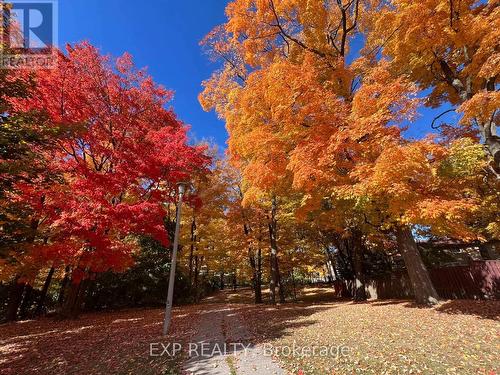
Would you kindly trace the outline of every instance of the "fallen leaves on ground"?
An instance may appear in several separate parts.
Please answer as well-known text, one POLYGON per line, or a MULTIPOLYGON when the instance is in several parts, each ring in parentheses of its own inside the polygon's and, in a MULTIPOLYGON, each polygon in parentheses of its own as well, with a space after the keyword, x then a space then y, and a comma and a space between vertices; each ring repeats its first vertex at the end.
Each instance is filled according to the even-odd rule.
POLYGON ((500 355, 499 324, 500 301, 483 301, 459 300, 446 302, 435 308, 420 308, 408 301, 389 301, 368 302, 356 304, 349 301, 315 304, 286 304, 276 308, 268 306, 255 307, 242 311, 258 342, 272 344, 281 362, 294 373, 301 371, 305 374, 458 374, 483 374, 492 375, 497 374, 500 355), (282 348, 300 348, 316 346, 318 354, 322 347, 334 348, 328 355, 292 355, 282 348), (346 356, 340 353, 345 348, 346 356))
POLYGON ((286 304, 276 307, 266 304, 255 305, 251 303, 251 292, 248 288, 220 293, 198 305, 174 308, 172 331, 167 339, 161 336, 163 309, 136 309, 85 314, 76 320, 56 321, 50 318, 0 325, 0 373, 5 374, 178 374, 182 357, 150 356, 150 343, 158 342, 165 343, 180 342, 184 348, 197 332, 201 314, 206 310, 207 304, 220 304, 222 308, 232 301, 232 313, 238 315, 252 333, 253 344, 270 344, 277 350, 287 347, 327 347, 335 349, 327 355, 315 355, 293 356, 281 351, 277 356, 284 366, 293 373, 314 374, 425 374, 494 375, 498 373, 498 360, 500 356, 499 323, 500 301, 448 301, 434 308, 419 308, 409 301, 374 301, 356 304, 349 301, 335 300, 330 289, 307 288, 300 293, 299 302, 286 304))
POLYGON ((188 341, 196 324, 197 306, 185 306, 175 309, 170 333, 167 338, 162 337, 163 309, 135 309, 112 312, 103 312, 84 314, 78 319, 57 321, 51 318, 44 318, 37 321, 28 321, 6 324, 0 327, 0 374, 52 374, 139 374, 143 375, 154 374, 177 374, 181 357, 159 356, 150 356, 150 343, 160 342, 165 344, 176 342, 184 343, 188 341))

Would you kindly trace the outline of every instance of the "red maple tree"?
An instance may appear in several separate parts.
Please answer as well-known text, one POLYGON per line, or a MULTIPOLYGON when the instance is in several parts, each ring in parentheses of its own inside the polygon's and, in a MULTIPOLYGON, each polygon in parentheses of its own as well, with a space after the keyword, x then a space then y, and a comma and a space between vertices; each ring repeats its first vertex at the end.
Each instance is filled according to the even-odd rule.
POLYGON ((193 172, 207 167, 209 160, 203 147, 188 145, 187 127, 177 119, 172 110, 165 108, 173 93, 156 84, 145 71, 135 69, 130 55, 126 54, 115 60, 103 55, 87 42, 67 47, 67 54, 59 53, 57 69, 39 71, 36 75, 36 90, 29 98, 15 101, 15 110, 43 111, 50 118, 49 125, 65 131, 66 137, 54 140, 55 144, 45 156, 47 173, 57 175, 56 183, 45 184, 40 181, 20 182, 17 186, 17 195, 13 198, 29 204, 40 235, 32 246, 36 256, 47 261, 56 261, 73 267, 73 282, 78 283, 84 275, 111 270, 122 270, 131 263, 131 255, 136 246, 132 234, 147 234, 167 246, 168 236, 164 224, 164 203, 175 199, 175 186, 178 181, 188 179, 193 172))

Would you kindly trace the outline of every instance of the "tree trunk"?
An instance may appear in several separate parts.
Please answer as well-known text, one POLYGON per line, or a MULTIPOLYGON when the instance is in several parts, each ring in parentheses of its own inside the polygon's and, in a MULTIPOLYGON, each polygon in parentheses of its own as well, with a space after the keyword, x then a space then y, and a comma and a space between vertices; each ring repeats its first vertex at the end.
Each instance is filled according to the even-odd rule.
POLYGON ((250 245, 248 248, 248 257, 249 263, 252 273, 251 280, 252 284, 252 288, 254 292, 255 303, 257 303, 257 291, 256 287, 257 277, 257 269, 255 255, 250 245))
POLYGON ((418 304, 430 305, 437 304, 439 297, 433 285, 428 272, 424 264, 410 228, 407 226, 398 226, 396 229, 396 236, 399 249, 403 257, 412 286, 415 295, 415 299, 418 304))
MULTIPOLYGON (((17 319, 18 311, 23 300, 23 296, 25 288, 27 284, 24 282, 19 283, 18 281, 21 275, 16 275, 14 283, 10 292, 6 315, 6 321, 14 321, 17 319)), ((30 223, 30 227, 31 231, 28 236, 26 240, 27 243, 31 243, 35 242, 37 230, 39 223, 38 219, 33 218, 30 223)), ((43 197, 42 200, 43 203, 43 197)))
POLYGON ((335 264, 335 260, 328 247, 325 247, 325 251, 327 259, 326 265, 330 276, 331 282, 332 283, 339 278, 337 274, 336 275, 335 264))
POLYGON ((278 249, 277 242, 277 222, 276 218, 277 208, 277 202, 275 197, 273 197, 272 200, 271 217, 268 224, 270 240, 271 254, 270 261, 271 269, 270 293, 271 291, 271 303, 276 305, 276 287, 279 286, 279 295, 280 303, 285 303, 285 298, 284 289, 281 280, 279 270, 278 258, 277 253, 278 249))
POLYGON ((262 291, 261 287, 262 281, 262 252, 260 248, 258 248, 257 255, 257 270, 256 274, 255 295, 255 303, 262 303, 262 291))
POLYGON ((276 286, 278 282, 277 269, 276 270, 277 262, 276 263, 277 255, 277 251, 276 228, 276 200, 274 197, 272 201, 271 217, 268 223, 271 253, 270 256, 270 296, 271 304, 276 304, 276 286))
POLYGON ((28 313, 32 303, 33 288, 30 284, 26 284, 23 298, 19 311, 19 319, 22 320, 26 319, 28 317, 28 313))
POLYGON ((198 259, 198 255, 194 256, 194 286, 196 290, 198 287, 198 278, 199 274, 198 259))
POLYGON ((223 270, 220 274, 220 290, 223 290, 225 286, 224 281, 224 272, 223 270))
MULTIPOLYGON (((195 295, 195 300, 198 301, 200 300, 201 296, 200 284, 199 279, 200 274, 204 259, 204 256, 201 256, 195 255, 195 271, 194 275, 195 295)), ((207 270, 204 274, 203 276, 202 285, 205 285, 205 279, 208 272, 208 267, 207 270)))
POLYGON ((363 266, 363 251, 364 249, 362 236, 361 232, 357 230, 353 230, 352 235, 352 255, 354 274, 353 297, 356 302, 364 301, 367 299, 365 287, 365 278, 363 266))
POLYGON ((276 304, 276 280, 275 259, 275 255, 272 251, 270 257, 270 300, 271 304, 276 304))
MULTIPOLYGON (((98 285, 96 280, 96 276, 95 274, 90 278, 86 292, 84 294, 82 302, 83 302, 86 310, 95 310, 97 306, 98 298, 98 293, 96 290, 98 285)), ((140 296, 135 294, 131 297, 131 301, 132 305, 137 307, 140 296)))
POLYGON ((60 285, 60 288, 58 298, 58 305, 61 306, 63 305, 65 297, 65 293, 66 287, 68 283, 69 279, 70 266, 66 266, 65 269, 65 273, 60 285))
POLYGON ((338 295, 342 298, 350 298, 353 296, 349 287, 348 281, 356 278, 352 269, 352 252, 349 247, 350 247, 349 241, 341 238, 337 238, 336 244, 338 251, 335 258, 335 265, 339 279, 342 282, 337 284, 340 289, 338 295))
POLYGON ((492 242, 487 242, 485 243, 480 243, 479 245, 479 249, 481 256, 483 260, 495 260, 499 259, 499 256, 496 250, 496 246, 499 246, 492 242))
POLYGON ((329 265, 329 260, 327 260, 324 265, 325 274, 324 279, 325 279, 325 283, 331 284, 332 283, 334 279, 333 275, 332 270, 329 265))
POLYGON ((277 284, 279 288, 279 299, 280 303, 285 303, 285 291, 281 276, 279 269, 279 263, 277 255, 275 258, 276 265, 275 268, 276 272, 277 284))
POLYGON ((64 318, 77 318, 81 310, 86 291, 90 283, 90 279, 86 278, 78 283, 71 282, 67 297, 65 301, 60 315, 64 318))
POLYGON ((22 282, 18 282, 19 277, 16 277, 10 291, 8 307, 7 306, 6 321, 15 321, 17 318, 17 313, 22 300, 23 295, 26 283, 22 282))
POLYGON ((293 295, 294 301, 297 301, 296 288, 296 282, 294 276, 294 271, 293 268, 290 272, 290 276, 292 281, 293 295))
POLYGON ((89 287, 93 282, 94 281, 89 278, 82 280, 80 287, 77 299, 76 298, 76 303, 73 309, 72 316, 74 318, 78 317, 78 316, 81 311, 84 304, 85 298, 89 287))
POLYGON ((43 309, 45 302, 48 290, 50 286, 53 275, 55 271, 55 270, 54 266, 52 266, 49 271, 47 276, 43 287, 39 298, 35 312, 35 315, 38 316, 42 314, 43 309))
POLYGON ((252 271, 252 287, 254 291, 254 295, 255 303, 256 304, 262 303, 261 280, 261 250, 260 248, 255 255, 250 246, 248 250, 249 257, 249 261, 252 271))
MULTIPOLYGON (((494 114, 494 112, 487 121, 476 121, 482 136, 485 147, 487 151, 492 158, 491 167, 497 176, 500 176, 500 136, 496 133, 498 132, 494 114)), ((457 91, 460 98, 460 104, 462 104, 473 97, 475 93, 472 84, 472 77, 470 76, 465 77, 465 81, 458 78, 457 75, 446 61, 440 60, 439 62, 446 82, 457 91)), ((486 78, 485 87, 486 91, 491 92, 496 91, 496 82, 497 76, 486 78)), ((472 60, 468 58, 469 62, 464 65, 465 69, 472 60)), ((466 55, 468 51, 464 50, 464 55, 466 55)))
POLYGON ((73 318, 76 311, 75 307, 79 295, 80 289, 82 283, 76 283, 70 282, 69 289, 60 313, 61 317, 66 318, 73 318))
POLYGON ((493 134, 493 129, 497 129, 496 125, 492 121, 483 125, 483 133, 485 140, 485 145, 489 152, 492 157, 492 167, 496 174, 500 176, 500 136, 493 134))
POLYGON ((194 216, 191 225, 191 242, 190 246, 189 263, 189 284, 191 287, 193 280, 193 264, 194 248, 196 240, 196 234, 195 236, 196 227, 196 223, 195 218, 194 216))

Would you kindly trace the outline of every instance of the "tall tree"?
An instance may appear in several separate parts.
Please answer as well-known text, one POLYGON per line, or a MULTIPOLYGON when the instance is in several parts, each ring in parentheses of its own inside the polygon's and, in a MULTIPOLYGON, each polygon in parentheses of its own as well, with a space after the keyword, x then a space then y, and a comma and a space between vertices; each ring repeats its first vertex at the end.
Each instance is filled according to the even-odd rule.
MULTIPOLYGON (((226 63, 221 71, 217 72, 206 83, 200 99, 206 109, 214 108, 225 119, 229 134, 229 152, 248 185, 247 198, 256 197, 263 191, 271 196, 283 194, 293 188, 305 193, 304 202, 317 209, 327 202, 351 202, 345 216, 335 210, 344 230, 358 234, 364 223, 359 201, 367 198, 353 194, 349 197, 344 193, 363 181, 362 171, 377 161, 386 146, 405 144, 401 131, 405 119, 416 108, 415 89, 405 77, 392 77, 384 63, 374 64, 364 57, 348 64, 349 38, 358 32, 358 20, 361 10, 359 2, 312 1, 306 4, 289 1, 254 2, 237 0, 227 6, 228 22, 209 35, 205 42, 214 55, 221 56, 226 63)), ((427 276, 426 282, 430 280, 417 251, 415 255, 419 262, 407 262, 407 267, 422 269, 427 276)), ((429 281, 429 296, 437 297, 429 281)), ((361 249, 360 242, 356 239, 354 248, 361 249)), ((356 265, 361 265, 357 254, 356 265)))
POLYGON ((390 59, 392 69, 398 74, 406 74, 423 89, 429 89, 426 105, 434 107, 447 103, 446 112, 456 111, 464 113, 461 123, 464 131, 477 130, 492 160, 491 165, 498 175, 500 171, 500 138, 497 132, 499 100, 498 85, 500 54, 498 47, 500 43, 500 9, 496 1, 466 0, 462 1, 446 0, 426 0, 417 2, 406 0, 376 0, 367 3, 363 26, 367 36, 366 55, 373 60, 380 52, 390 59))
POLYGON ((177 119, 172 111, 164 108, 171 97, 170 92, 154 83, 144 70, 135 70, 130 55, 125 55, 115 60, 101 55, 97 49, 86 43, 67 47, 67 54, 59 53, 57 69, 37 71, 35 79, 36 88, 32 96, 11 101, 15 111, 36 111, 44 113, 48 119, 47 126, 59 127, 63 125, 71 131, 67 137, 57 141, 56 146, 46 153, 46 172, 62 176, 56 185, 44 186, 32 181, 15 181, 16 194, 10 198, 30 206, 39 229, 43 228, 44 238, 35 238, 33 251, 49 260, 71 265, 73 285, 78 286, 72 296, 76 304, 80 300, 85 286, 79 282, 95 273, 111 270, 122 270, 131 264, 131 254, 138 246, 131 234, 148 234, 166 245, 169 237, 163 223, 164 203, 174 200, 175 182, 188 179, 193 172, 206 167, 209 159, 204 153, 204 147, 187 145, 186 127, 177 119))

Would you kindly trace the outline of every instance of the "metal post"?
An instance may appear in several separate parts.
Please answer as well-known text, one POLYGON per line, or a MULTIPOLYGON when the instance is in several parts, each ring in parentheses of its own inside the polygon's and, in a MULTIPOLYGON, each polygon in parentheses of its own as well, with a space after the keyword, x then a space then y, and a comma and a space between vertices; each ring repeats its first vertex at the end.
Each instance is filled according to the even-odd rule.
POLYGON ((179 239, 181 212, 183 194, 184 194, 186 186, 181 182, 178 186, 179 190, 179 195, 177 207, 175 232, 170 271, 168 289, 167 300, 166 305, 164 322, 163 329, 163 336, 167 335, 171 320, 172 308, 172 303, 174 286, 177 254, 179 239))

